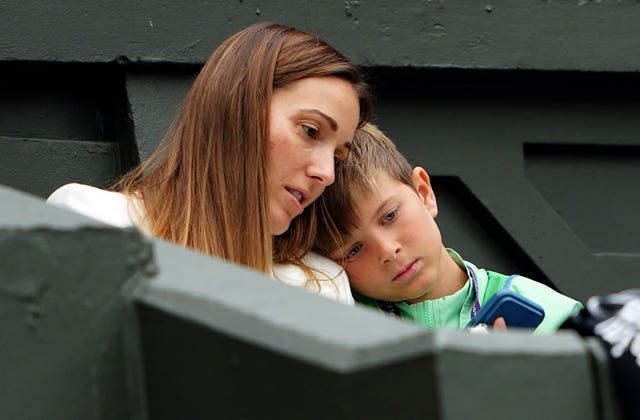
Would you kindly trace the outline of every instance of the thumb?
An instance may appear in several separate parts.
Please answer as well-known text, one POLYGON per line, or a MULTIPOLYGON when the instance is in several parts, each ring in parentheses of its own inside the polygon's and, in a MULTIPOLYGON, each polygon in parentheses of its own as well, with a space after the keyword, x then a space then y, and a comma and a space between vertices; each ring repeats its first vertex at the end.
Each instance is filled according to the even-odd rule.
POLYGON ((505 320, 503 317, 499 317, 494 321, 493 328, 495 330, 502 331, 506 331, 507 329, 507 325, 505 320))

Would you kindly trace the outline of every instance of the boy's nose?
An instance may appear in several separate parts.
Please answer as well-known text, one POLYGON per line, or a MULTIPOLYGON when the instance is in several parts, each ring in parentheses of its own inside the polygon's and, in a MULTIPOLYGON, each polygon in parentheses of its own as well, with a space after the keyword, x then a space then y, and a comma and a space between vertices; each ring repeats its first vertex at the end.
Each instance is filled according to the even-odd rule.
POLYGON ((380 241, 380 260, 383 265, 395 259, 399 253, 401 248, 397 243, 389 241, 380 241))

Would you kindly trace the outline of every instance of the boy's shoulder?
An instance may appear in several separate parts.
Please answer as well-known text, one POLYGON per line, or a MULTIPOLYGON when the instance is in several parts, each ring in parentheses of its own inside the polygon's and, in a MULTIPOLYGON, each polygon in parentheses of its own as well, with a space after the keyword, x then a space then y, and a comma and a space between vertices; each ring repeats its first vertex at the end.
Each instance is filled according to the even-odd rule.
POLYGON ((485 287, 484 299, 485 301, 492 296, 497 292, 504 287, 509 277, 512 277, 512 281, 516 277, 521 277, 519 276, 510 276, 500 273, 489 270, 484 270, 486 273, 486 279, 487 279, 485 287))
MULTIPOLYGON (((535 332, 546 333, 555 332, 574 312, 582 307, 581 303, 561 293, 542 283, 520 275, 516 275, 511 280, 509 289, 518 294, 539 304, 545 311, 545 318, 535 332)), ((491 271, 487 271, 487 289, 483 299, 485 302, 499 290, 503 287, 510 276, 491 271)))
POLYGON ((487 279, 486 289, 484 294, 485 300, 489 298, 499 290, 506 286, 507 280, 509 283, 508 288, 515 292, 533 300, 543 302, 547 300, 566 302, 578 302, 573 299, 540 282, 518 274, 512 275, 507 275, 486 269, 487 279))

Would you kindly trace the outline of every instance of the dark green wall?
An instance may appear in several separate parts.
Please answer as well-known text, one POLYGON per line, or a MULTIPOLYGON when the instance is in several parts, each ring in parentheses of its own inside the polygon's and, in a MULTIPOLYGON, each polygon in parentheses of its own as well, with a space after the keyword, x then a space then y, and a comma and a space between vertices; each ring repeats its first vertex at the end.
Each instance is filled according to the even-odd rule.
POLYGON ((0 38, 0 88, 0 182, 43 197, 59 185, 73 180, 106 187, 140 158, 148 156, 162 138, 201 63, 223 38, 244 26, 260 20, 274 20, 293 24, 324 36, 365 69, 376 94, 376 122, 387 131, 414 164, 424 166, 433 175, 440 206, 439 220, 445 243, 480 265, 506 272, 518 272, 557 287, 578 299, 635 286, 634 276, 640 269, 640 228, 635 216, 640 212, 640 197, 633 186, 640 178, 640 143, 637 124, 640 38, 635 29, 640 21, 640 9, 632 2, 490 2, 434 2, 314 1, 294 6, 289 2, 151 2, 126 4, 9 1, 0 6, 0 23, 5 30, 0 38))
POLYGON ((312 0, 297 4, 284 0, 188 1, 174 2, 166 0, 112 3, 93 1, 71 3, 65 1, 7 0, 0 7, 0 26, 4 29, 0 45, 0 59, 65 62, 111 62, 122 56, 132 61, 154 62, 199 63, 204 61, 214 46, 237 29, 260 20, 289 23, 324 36, 360 64, 395 66, 608 71, 638 71, 640 64, 637 24, 640 12, 634 0, 606 1, 583 0, 569 1, 538 0, 523 2, 500 0, 490 2, 407 0, 400 2, 373 0, 352 0, 342 1, 312 0))
POLYGON ((379 89, 378 121, 394 138, 413 164, 425 166, 436 178, 435 195, 441 198, 439 220, 445 243, 463 252, 470 260, 492 261, 486 265, 503 271, 518 272, 543 281, 549 280, 564 292, 581 299, 638 285, 636 272, 640 269, 640 198, 636 186, 640 178, 640 79, 634 74, 515 71, 425 71, 397 69, 388 73, 401 82, 379 89))

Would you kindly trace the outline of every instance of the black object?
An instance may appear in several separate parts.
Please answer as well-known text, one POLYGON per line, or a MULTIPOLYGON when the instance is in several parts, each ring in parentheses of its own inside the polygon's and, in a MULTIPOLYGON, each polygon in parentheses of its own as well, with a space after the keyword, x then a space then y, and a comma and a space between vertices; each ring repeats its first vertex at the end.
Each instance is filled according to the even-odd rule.
POLYGON ((640 419, 640 404, 637 399, 640 394, 640 289, 630 289, 618 293, 602 296, 597 296, 589 298, 584 308, 572 316, 563 327, 576 329, 581 336, 594 336, 598 338, 605 344, 610 356, 610 363, 613 379, 620 402, 623 415, 625 419, 633 420, 640 419))

